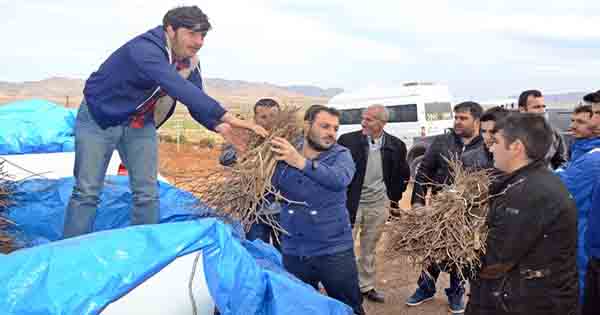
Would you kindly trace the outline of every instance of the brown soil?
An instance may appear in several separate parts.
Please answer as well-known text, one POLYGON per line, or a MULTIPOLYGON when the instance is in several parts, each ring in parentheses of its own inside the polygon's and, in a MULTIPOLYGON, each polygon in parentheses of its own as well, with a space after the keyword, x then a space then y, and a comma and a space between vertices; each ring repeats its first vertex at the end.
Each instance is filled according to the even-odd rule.
MULTIPOLYGON (((382 245, 385 240, 385 233, 383 239, 380 243, 377 252, 378 289, 385 293, 387 301, 383 304, 375 303, 365 300, 364 306, 368 315, 434 315, 449 314, 446 297, 443 289, 448 286, 448 276, 443 273, 438 283, 438 292, 433 300, 415 308, 406 306, 405 301, 415 290, 419 272, 404 259, 384 260, 383 255, 384 249, 382 245)), ((180 145, 179 150, 175 144, 166 143, 161 143, 159 147, 160 169, 161 174, 174 184, 176 174, 181 174, 193 172, 201 177, 204 170, 208 171, 218 166, 219 149, 212 149, 191 145, 180 145)), ((411 191, 407 190, 400 206, 407 208, 409 205, 408 197, 411 191)))

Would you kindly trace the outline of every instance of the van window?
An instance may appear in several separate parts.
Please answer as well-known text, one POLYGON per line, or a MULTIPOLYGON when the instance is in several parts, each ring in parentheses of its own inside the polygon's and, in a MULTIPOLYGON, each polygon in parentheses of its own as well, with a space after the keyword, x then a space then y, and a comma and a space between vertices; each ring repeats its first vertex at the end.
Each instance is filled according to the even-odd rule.
POLYGON ((426 119, 427 121, 448 120, 452 120, 452 110, 450 102, 433 102, 431 103, 425 103, 425 107, 426 119))
MULTIPOLYGON (((405 105, 401 105, 385 106, 388 110, 390 115, 389 120, 390 123, 413 122, 418 122, 417 109, 417 104, 407 104, 405 105)), ((361 124, 362 117, 362 113, 365 108, 361 108, 359 109, 350 109, 340 110, 341 115, 340 120, 340 125, 346 125, 361 124)))
POLYGON ((406 105, 401 105, 385 106, 388 110, 390 115, 389 121, 390 123, 413 122, 418 122, 417 109, 417 104, 408 104, 406 105))
POLYGON ((340 110, 341 115, 340 118, 340 125, 348 125, 361 124, 362 117, 362 113, 363 109, 348 109, 344 110, 340 110))

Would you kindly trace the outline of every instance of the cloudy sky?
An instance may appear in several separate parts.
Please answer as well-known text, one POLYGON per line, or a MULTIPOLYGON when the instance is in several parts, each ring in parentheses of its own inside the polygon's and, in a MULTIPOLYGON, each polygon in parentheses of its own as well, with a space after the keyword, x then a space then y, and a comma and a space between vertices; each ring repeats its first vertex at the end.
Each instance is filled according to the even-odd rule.
POLYGON ((281 84, 313 84, 324 88, 339 87, 351 90, 367 85, 392 85, 407 81, 422 80, 446 83, 458 98, 490 98, 514 95, 527 88, 538 88, 546 92, 585 91, 600 88, 600 0, 507 0, 494 2, 465 0, 441 1, 369 0, 282 0, 274 1, 258 0, 240 1, 218 0, 195 1, 147 0, 106 0, 102 1, 72 0, 0 0, 0 37, 4 42, 0 51, 0 81, 19 81, 38 80, 53 76, 85 78, 98 67, 109 54, 132 37, 160 23, 166 10, 181 4, 197 4, 210 18, 214 28, 209 34, 200 53, 204 76, 281 84))

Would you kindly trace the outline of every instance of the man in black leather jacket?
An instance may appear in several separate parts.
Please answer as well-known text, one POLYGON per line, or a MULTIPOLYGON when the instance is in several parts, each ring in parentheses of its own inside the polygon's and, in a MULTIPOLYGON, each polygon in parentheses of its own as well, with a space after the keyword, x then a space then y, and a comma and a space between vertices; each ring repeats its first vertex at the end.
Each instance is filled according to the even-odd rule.
POLYGON ((471 293, 466 313, 470 315, 504 314, 551 315, 575 314, 577 310, 578 286, 576 260, 577 226, 577 210, 574 202, 561 180, 548 169, 544 158, 552 141, 551 128, 542 116, 531 114, 513 113, 497 124, 492 149, 495 167, 507 175, 491 186, 491 194, 501 194, 492 200, 488 217, 489 232, 486 243, 486 252, 481 258, 482 263, 481 270, 471 282, 471 293))

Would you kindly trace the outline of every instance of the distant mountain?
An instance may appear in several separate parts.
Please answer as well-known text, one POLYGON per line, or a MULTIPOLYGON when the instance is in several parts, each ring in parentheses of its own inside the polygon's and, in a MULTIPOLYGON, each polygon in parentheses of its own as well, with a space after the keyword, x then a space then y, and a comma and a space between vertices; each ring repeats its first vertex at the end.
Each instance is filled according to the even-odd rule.
POLYGON ((573 105, 573 106, 577 105, 583 101, 583 96, 590 92, 568 92, 570 93, 554 94, 544 95, 544 99, 546 103, 554 105, 573 105))
POLYGON ((343 92, 344 90, 340 88, 333 88, 323 89, 315 86, 303 85, 291 85, 284 87, 289 90, 294 91, 307 96, 320 97, 325 97, 330 98, 334 96, 343 92))
MULTIPOLYGON (((305 105, 315 103, 326 103, 328 99, 343 90, 337 88, 325 89, 314 86, 295 85, 286 87, 263 82, 250 82, 238 80, 230 80, 215 78, 205 78, 204 83, 208 94, 219 100, 231 108, 248 108, 260 98, 267 97, 275 98, 285 104, 305 105)), ((43 80, 17 83, 0 81, 0 104, 22 99, 39 98, 50 100, 54 102, 71 106, 76 106, 81 102, 83 89, 85 81, 81 79, 75 79, 59 77, 54 77, 43 80)))

